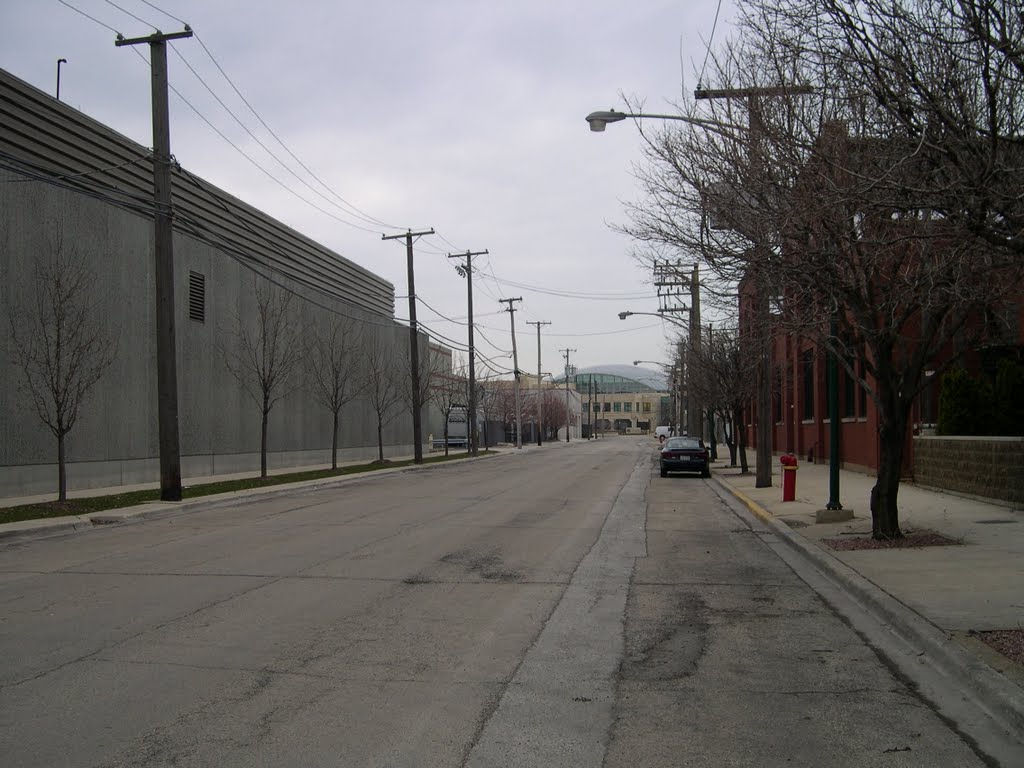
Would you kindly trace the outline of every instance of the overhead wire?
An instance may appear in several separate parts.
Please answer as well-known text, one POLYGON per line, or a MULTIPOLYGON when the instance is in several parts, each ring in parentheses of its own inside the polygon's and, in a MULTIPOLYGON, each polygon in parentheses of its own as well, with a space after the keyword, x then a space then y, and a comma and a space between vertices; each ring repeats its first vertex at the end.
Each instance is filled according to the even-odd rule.
MULTIPOLYGON (((335 203, 313 187, 261 141, 214 91, 183 54, 175 48, 175 52, 210 94, 264 151, 273 158, 289 173, 312 192, 347 215, 358 217, 361 221, 395 229, 399 228, 369 215, 340 196, 302 162, 267 124, 230 78, 203 40, 194 35, 215 66, 237 95, 264 128, 306 173, 343 204, 335 203)), ((169 85, 170 90, 222 139, 266 176, 304 203, 341 223, 374 234, 378 232, 335 215, 303 196, 283 182, 242 149, 219 129, 175 87, 169 85)), ((493 282, 499 289, 502 285, 556 297, 585 300, 619 300, 633 298, 648 298, 647 294, 625 293, 590 293, 560 290, 531 285, 501 278, 494 271, 493 264, 488 261, 484 269, 477 272, 493 282)), ((103 27, 118 34, 117 30, 64 0, 57 1, 103 27)), ((554 334, 558 336, 572 337, 609 335, 656 327, 651 325, 618 331, 578 334, 554 334)), ((104 0, 108 4, 149 27, 158 28, 110 0, 104 0)), ((305 283, 289 274, 289 279, 333 298, 337 297, 312 283, 305 283)), ((428 242, 420 245, 421 250, 438 255, 448 255, 428 242)), ((147 0, 140 0, 146 5, 181 23, 186 23, 147 0)), ((444 315, 418 297, 419 301, 442 319, 455 324, 460 322, 444 315)), ((492 342, 482 331, 485 326, 476 326, 485 342, 503 354, 509 353, 492 342)), ((485 280, 480 283, 482 292, 494 300, 499 300, 485 280)), ((460 251, 459 247, 443 234, 435 231, 440 239, 455 251, 460 251)), ((426 330, 453 344, 459 344, 431 329, 426 330)), ((283 274, 271 265, 258 262, 264 268, 283 274)), ((93 196, 116 202, 120 201, 92 192, 93 196)), ((217 246, 235 258, 223 243, 217 246)), ((187 174, 194 184, 198 183, 192 175, 187 174)), ((196 230, 196 222, 191 222, 191 227, 196 230)), ((148 64, 142 54, 135 52, 148 64)), ((52 184, 56 179, 47 179, 52 184)))
POLYGON ((303 163, 268 125, 244 96, 224 70, 199 35, 194 33, 197 40, 215 65, 238 96, 260 123, 293 159, 315 180, 355 214, 367 222, 376 224, 383 227, 393 229, 400 229, 395 225, 385 222, 367 213, 348 201, 336 192, 303 163))
POLYGON ((155 30, 159 28, 157 26, 150 23, 131 12, 120 6, 110 0, 103 0, 109 5, 119 10, 133 19, 155 30))
MULTIPOLYGON (((179 51, 175 51, 204 86, 221 105, 260 146, 298 180, 315 193, 349 215, 370 224, 392 229, 397 227, 367 213, 347 200, 333 189, 299 158, 269 125, 245 96, 225 70, 198 32, 192 30, 195 39, 221 75, 241 101, 266 131, 305 172, 336 199, 338 203, 331 201, 297 174, 258 139, 219 97, 179 51)), ((139 0, 147 6, 188 27, 186 22, 147 0, 139 0)), ((104 0, 115 7, 121 8, 108 0, 104 0)))
POLYGON ((702 88, 704 75, 711 51, 711 47, 713 42, 722 4, 722 0, 718 0, 714 20, 710 37, 706 47, 706 51, 700 74, 698 78, 698 88, 702 88))
POLYGON ((147 0, 139 0, 139 1, 153 9, 159 12, 177 22, 187 26, 187 23, 169 13, 165 10, 155 5, 147 0))
MULTIPOLYGON (((180 59, 209 93, 248 135, 260 147, 286 171, 314 194, 318 196, 328 204, 336 207, 347 215, 351 214, 311 185, 293 170, 255 135, 249 128, 212 89, 184 55, 172 44, 171 48, 180 59)), ((375 230, 340 219, 336 219, 340 221, 363 231, 377 233, 375 230)), ((278 183, 285 187, 284 183, 272 176, 278 183)), ((259 166, 267 175, 271 175, 267 170, 259 166)), ((377 223, 372 221, 361 219, 366 223, 377 223)), ((235 149, 241 152, 239 148, 232 144, 235 149)), ((195 111, 195 106, 189 105, 195 111)), ((300 197, 305 202, 310 202, 300 197)), ((219 134, 224 138, 224 134, 219 134)))
POLYGON ((108 25, 92 16, 66 1, 67 0, 56 0, 61 4, 112 32, 118 35, 122 34, 118 30, 108 25))

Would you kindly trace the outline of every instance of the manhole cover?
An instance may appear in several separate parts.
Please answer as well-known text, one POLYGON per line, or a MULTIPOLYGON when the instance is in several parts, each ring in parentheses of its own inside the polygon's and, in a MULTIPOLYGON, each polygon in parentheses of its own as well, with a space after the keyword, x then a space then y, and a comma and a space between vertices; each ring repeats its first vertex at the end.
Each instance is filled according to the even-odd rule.
POLYGON ((993 519, 991 520, 980 520, 975 522, 978 524, 993 524, 991 525, 1000 524, 1011 524, 1019 522, 1013 519, 993 519))

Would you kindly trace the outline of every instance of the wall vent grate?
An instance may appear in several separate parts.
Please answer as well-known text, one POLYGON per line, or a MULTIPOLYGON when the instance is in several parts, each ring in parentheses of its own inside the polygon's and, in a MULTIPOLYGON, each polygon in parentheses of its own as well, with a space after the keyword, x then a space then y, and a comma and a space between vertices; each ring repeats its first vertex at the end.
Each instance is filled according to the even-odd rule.
POLYGON ((189 293, 188 306, 189 318, 200 323, 205 323, 205 275, 201 273, 189 271, 189 293))

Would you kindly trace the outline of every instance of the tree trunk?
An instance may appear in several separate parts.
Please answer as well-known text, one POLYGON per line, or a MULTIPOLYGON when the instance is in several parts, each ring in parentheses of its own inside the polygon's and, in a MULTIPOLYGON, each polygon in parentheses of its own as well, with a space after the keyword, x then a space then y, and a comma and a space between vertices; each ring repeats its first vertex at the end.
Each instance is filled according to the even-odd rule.
POLYGON ((268 409, 264 408, 262 413, 261 428, 261 478, 267 478, 267 440, 268 418, 268 409))
POLYGON ((734 468, 737 464, 737 452, 736 437, 735 422, 731 419, 727 413, 722 417, 723 421, 723 428, 725 436, 725 440, 729 454, 729 466, 734 468))
POLYGON ((870 505, 872 516, 872 534, 874 539, 897 539, 903 536, 899 526, 898 502, 897 503, 906 437, 907 419, 905 415, 899 413, 894 419, 883 421, 880 431, 880 451, 879 466, 876 483, 871 492, 870 505))
POLYGON ((339 422, 339 413, 336 409, 333 414, 332 445, 332 470, 337 470, 337 465, 338 432, 339 422))
POLYGON ((66 463, 65 440, 65 434, 61 432, 58 436, 58 500, 62 502, 66 501, 67 493, 66 463))
POLYGON ((746 435, 742 405, 737 405, 734 410, 735 414, 734 428, 738 445, 739 455, 742 474, 749 474, 749 467, 746 450, 746 435))
POLYGON ((444 453, 445 457, 448 457, 449 453, 448 436, 449 438, 449 430, 447 418, 446 417, 445 426, 443 431, 444 445, 444 453))
POLYGON ((756 431, 756 474, 755 487, 759 488, 772 487, 772 401, 771 336, 767 331, 770 315, 769 296, 764 280, 760 278, 757 299, 757 319, 762 324, 758 332, 758 354, 756 407, 757 412, 756 431))
POLYGON ((378 440, 378 461, 382 464, 384 460, 383 445, 383 431, 382 418, 378 416, 377 430, 378 440))

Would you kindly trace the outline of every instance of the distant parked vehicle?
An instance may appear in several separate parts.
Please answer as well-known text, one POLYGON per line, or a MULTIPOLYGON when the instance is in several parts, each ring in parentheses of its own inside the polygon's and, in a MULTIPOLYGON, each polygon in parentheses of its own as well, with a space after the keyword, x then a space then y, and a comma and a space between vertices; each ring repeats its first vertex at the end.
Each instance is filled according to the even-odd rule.
POLYGON ((674 436, 674 428, 666 425, 661 425, 655 427, 655 437, 663 443, 668 438, 674 436))
POLYGON ((702 439, 695 437, 682 436, 668 438, 662 447, 660 453, 660 477, 667 477, 669 472, 689 472, 698 473, 704 478, 710 477, 710 459, 709 454, 703 443, 702 439))

